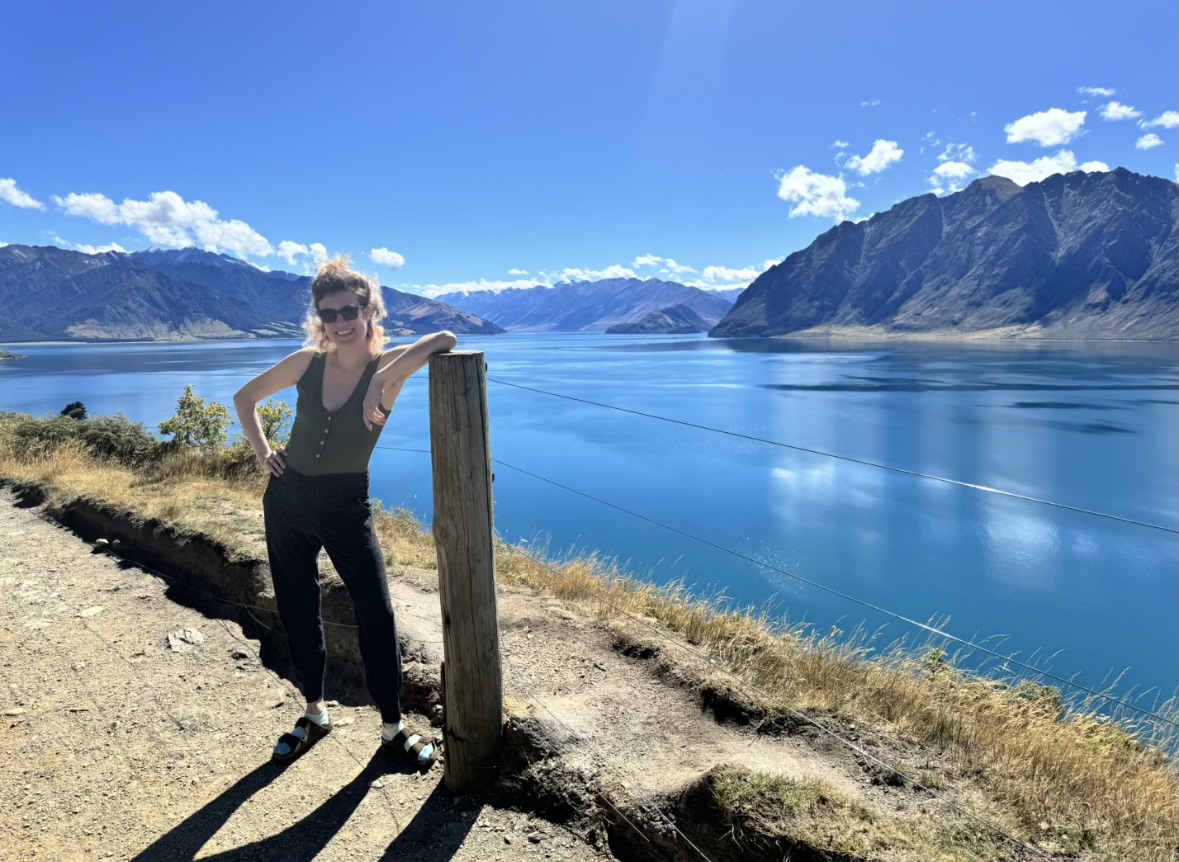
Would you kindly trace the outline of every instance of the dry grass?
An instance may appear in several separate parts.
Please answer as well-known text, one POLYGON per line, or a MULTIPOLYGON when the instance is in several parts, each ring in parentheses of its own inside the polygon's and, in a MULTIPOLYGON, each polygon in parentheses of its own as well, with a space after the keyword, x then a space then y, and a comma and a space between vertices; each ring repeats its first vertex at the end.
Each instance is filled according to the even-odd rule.
POLYGON ((732 839, 755 858, 780 858, 784 851, 788 859, 793 845, 861 858, 878 856, 887 850, 892 858, 902 858, 918 843, 894 821, 882 817, 857 802, 842 797, 837 791, 820 781, 809 779, 800 780, 729 766, 713 769, 701 782, 712 803, 717 807, 732 831, 732 839))
MULTIPOLYGON (((984 814, 1011 823, 1022 838, 1065 852, 1088 848, 1092 859, 1150 862, 1175 859, 1179 821, 1179 795, 1175 765, 1161 750, 1174 751, 1174 727, 1118 724, 1098 713, 1091 702, 1062 713, 1055 690, 968 678, 945 662, 899 645, 867 660, 869 638, 837 639, 773 626, 768 618, 690 596, 681 586, 658 588, 628 577, 595 554, 557 561, 497 541, 497 576, 505 583, 524 584, 581 605, 608 619, 632 614, 681 637, 754 687, 766 712, 818 708, 914 738, 950 761, 949 786, 984 814)), ((172 455, 152 467, 134 471, 93 460, 79 445, 70 442, 32 454, 15 451, 0 422, 0 477, 40 485, 59 504, 78 497, 99 500, 215 538, 241 556, 264 557, 259 500, 265 479, 218 462, 218 456, 172 455)), ((407 511, 377 512, 376 525, 389 562, 431 570, 436 565, 433 540, 407 511)))
MULTIPOLYGON (((1054 688, 967 678, 937 656, 898 645, 869 661, 864 639, 811 636, 802 630, 776 631, 767 617, 724 608, 713 601, 694 599, 680 586, 660 588, 628 578, 593 555, 574 560, 549 561, 504 545, 497 552, 497 577, 527 584, 596 610, 604 619, 629 613, 674 631, 757 689, 763 707, 771 716, 776 709, 833 709, 854 720, 887 727, 949 756, 955 778, 978 787, 988 799, 972 798, 970 808, 993 819, 1011 820, 1020 837, 1065 853, 1089 846, 1095 859, 1142 861, 1174 859, 1179 828, 1179 789, 1174 762, 1162 752, 1174 750, 1174 725, 1117 723, 1096 711, 1096 702, 1085 702, 1063 714, 1054 688)), ((1174 701, 1163 707, 1165 716, 1175 719, 1174 701)))
POLYGON ((812 858, 811 848, 826 856, 887 860, 891 862, 972 862, 1010 859, 1010 843, 973 821, 947 810, 940 813, 876 811, 845 797, 826 783, 811 779, 802 780, 731 766, 721 766, 708 773, 686 797, 703 792, 707 802, 716 807, 730 830, 731 837, 752 860, 792 858, 794 846, 802 847, 801 858, 812 858))

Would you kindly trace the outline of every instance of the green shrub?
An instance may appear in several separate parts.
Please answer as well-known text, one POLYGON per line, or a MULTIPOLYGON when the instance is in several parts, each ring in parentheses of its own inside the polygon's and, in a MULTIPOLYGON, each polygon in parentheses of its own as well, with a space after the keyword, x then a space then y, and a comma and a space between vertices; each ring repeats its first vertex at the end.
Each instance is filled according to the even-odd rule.
POLYGON ((62 415, 44 418, 23 417, 16 420, 10 433, 16 451, 30 457, 34 457, 45 454, 58 448, 65 443, 76 438, 83 424, 81 421, 62 415))
POLYGON ((292 414, 292 409, 286 402, 270 399, 256 406, 257 414, 265 437, 273 445, 281 446, 285 444, 290 430, 288 424, 292 414))
POLYGON ((226 446, 227 440, 227 430, 230 420, 228 408, 216 402, 207 402, 193 393, 191 385, 187 385, 182 396, 178 401, 176 414, 159 426, 161 433, 173 435, 172 447, 195 448, 211 453, 226 446))
POLYGON ((83 403, 78 400, 69 404, 62 410, 60 414, 74 419, 83 420, 87 418, 87 411, 83 403))
POLYGON ((83 424, 77 434, 91 453, 100 458, 115 460, 129 466, 137 466, 151 460, 159 444, 158 440, 140 423, 133 422, 120 413, 113 416, 98 416, 83 424))

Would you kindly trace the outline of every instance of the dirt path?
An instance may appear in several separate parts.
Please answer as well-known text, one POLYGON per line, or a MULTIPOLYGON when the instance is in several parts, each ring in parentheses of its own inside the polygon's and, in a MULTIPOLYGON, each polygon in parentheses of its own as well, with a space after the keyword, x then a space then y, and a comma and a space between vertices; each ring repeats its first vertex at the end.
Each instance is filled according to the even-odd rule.
MULTIPOLYGON (((611 858, 601 832, 582 834, 528 814, 450 795, 441 785, 441 767, 423 777, 405 770, 377 750, 379 717, 370 706, 335 706, 335 732, 285 771, 269 763, 270 747, 302 711, 296 687, 260 663, 258 646, 232 621, 214 619, 169 599, 162 579, 101 552, 0 491, 0 698, 0 784, 9 790, 9 810, 0 821, 0 859, 284 860, 572 860, 611 858)), ((846 750, 802 734, 772 737, 718 721, 702 707, 700 687, 676 681, 682 669, 698 683, 711 669, 665 641, 637 656, 628 638, 584 612, 525 590, 501 587, 498 595, 506 701, 511 714, 535 719, 560 750, 551 793, 559 798, 571 776, 583 778, 591 799, 642 813, 648 827, 670 830, 663 812, 651 808, 716 765, 734 764, 797 778, 819 778, 851 800, 899 811, 916 805, 912 791, 874 783, 846 750), (674 653, 675 673, 649 655, 654 649, 674 653)), ((441 654, 440 611, 428 573, 403 569, 389 582, 405 652, 435 675, 441 654)), ((410 725, 428 734, 426 718, 409 715, 410 725)))
POLYGON ((235 623, 213 620, 167 599, 163 583, 135 567, 127 568, 29 511, 14 506, 12 495, 0 491, 0 587, 5 597, 0 609, 0 780, 7 793, 6 812, 0 820, 0 860, 140 859, 145 860, 436 860, 599 859, 603 856, 571 834, 542 820, 452 797, 441 785, 441 768, 422 776, 403 773, 377 751, 379 718, 371 708, 335 708, 336 732, 285 771, 269 765, 271 745, 300 712, 296 690, 258 664, 256 646, 235 623), (169 632, 195 630, 199 644, 169 643, 169 632))

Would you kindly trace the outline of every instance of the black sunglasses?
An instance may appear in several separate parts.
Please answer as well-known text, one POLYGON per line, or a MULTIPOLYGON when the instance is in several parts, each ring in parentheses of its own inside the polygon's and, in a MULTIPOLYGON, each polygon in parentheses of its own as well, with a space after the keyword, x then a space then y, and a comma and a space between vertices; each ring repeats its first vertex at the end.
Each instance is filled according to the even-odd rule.
POLYGON ((317 314, 322 321, 326 323, 335 323, 339 317, 346 321, 353 321, 357 319, 363 306, 353 305, 348 305, 338 309, 329 308, 317 309, 317 314))

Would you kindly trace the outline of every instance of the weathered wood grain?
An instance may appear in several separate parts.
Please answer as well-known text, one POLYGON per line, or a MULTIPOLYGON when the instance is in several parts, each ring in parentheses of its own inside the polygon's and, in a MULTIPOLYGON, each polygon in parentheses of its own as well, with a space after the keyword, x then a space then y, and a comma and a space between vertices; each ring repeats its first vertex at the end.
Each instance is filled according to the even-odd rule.
POLYGON ((445 657, 444 693, 446 718, 444 776, 447 787, 454 793, 472 792, 493 779, 502 732, 503 693, 495 585, 491 458, 484 355, 474 351, 457 351, 433 355, 429 362, 430 388, 429 395, 434 497, 433 535, 436 542, 445 657))

